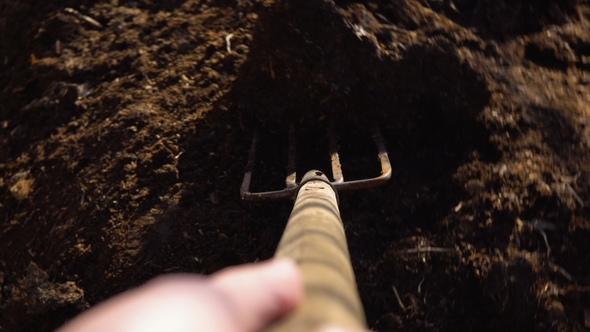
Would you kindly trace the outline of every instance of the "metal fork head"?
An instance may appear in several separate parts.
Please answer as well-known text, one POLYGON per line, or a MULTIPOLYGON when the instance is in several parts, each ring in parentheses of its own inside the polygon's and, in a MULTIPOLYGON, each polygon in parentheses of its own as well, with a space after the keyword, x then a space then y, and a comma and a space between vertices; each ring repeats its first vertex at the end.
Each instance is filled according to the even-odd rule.
MULTIPOLYGON (((334 121, 331 121, 329 130, 330 142, 329 152, 331 160, 333 179, 331 183, 338 192, 350 191, 375 187, 385 184, 391 177, 391 166, 383 137, 376 125, 373 130, 373 139, 378 151, 378 157, 381 167, 381 175, 372 178, 349 181, 345 181, 340 162, 339 157, 335 134, 334 121)), ((295 136, 293 127, 290 125, 289 134, 288 165, 287 169, 286 188, 281 190, 261 192, 251 192, 250 188, 256 155, 256 150, 259 139, 259 135, 258 131, 255 132, 250 149, 249 157, 241 187, 240 194, 243 200, 250 201, 261 201, 294 198, 299 190, 300 184, 296 183, 295 162, 295 136)))

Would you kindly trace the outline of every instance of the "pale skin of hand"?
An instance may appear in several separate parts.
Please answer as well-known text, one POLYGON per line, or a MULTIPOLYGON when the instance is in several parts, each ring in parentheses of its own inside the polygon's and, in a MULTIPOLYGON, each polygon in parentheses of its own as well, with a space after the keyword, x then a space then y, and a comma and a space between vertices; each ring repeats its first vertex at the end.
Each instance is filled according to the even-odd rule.
POLYGON ((186 274, 170 275, 157 278, 137 288, 114 297, 86 311, 59 329, 58 332, 100 332, 104 331, 119 332, 201 331, 248 332, 261 331, 275 321, 296 308, 302 301, 304 293, 301 273, 293 262, 286 259, 275 259, 263 263, 227 268, 209 277, 186 274))

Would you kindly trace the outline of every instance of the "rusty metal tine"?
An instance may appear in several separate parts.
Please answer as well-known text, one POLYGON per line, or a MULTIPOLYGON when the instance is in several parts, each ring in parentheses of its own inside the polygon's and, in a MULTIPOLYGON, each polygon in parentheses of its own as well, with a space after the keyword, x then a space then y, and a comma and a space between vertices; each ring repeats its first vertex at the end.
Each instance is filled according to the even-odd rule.
POLYGON ((288 155, 287 176, 285 181, 286 183, 286 188, 293 188, 297 187, 296 178, 296 141, 295 130, 293 124, 289 124, 288 143, 288 155))
MULTIPOLYGON (((336 156, 332 160, 333 171, 335 181, 331 183, 337 191, 349 191, 374 187, 385 184, 391 177, 392 171, 390 162, 383 137, 381 135, 378 126, 375 126, 373 133, 373 139, 379 152, 378 156, 381 166, 381 175, 377 177, 368 179, 348 181, 344 182, 338 157, 336 140, 334 133, 330 134, 330 152, 331 156, 336 156), (339 178, 342 182, 337 182, 339 178)), ((259 139, 259 133, 256 131, 253 138, 249 156, 240 192, 242 199, 249 201, 255 201, 279 199, 291 198, 295 197, 299 188, 295 180, 294 185, 290 187, 290 175, 296 176, 294 171, 287 176, 287 188, 282 190, 254 193, 250 192, 250 185, 255 162, 256 146, 259 139)), ((294 137, 289 137, 289 150, 295 150, 295 133, 291 126, 289 135, 294 137)), ((288 170, 295 169, 295 153, 290 151, 288 170)), ((330 130, 334 129, 332 125, 330 130)))
POLYGON ((391 175, 391 166, 387 150, 386 151, 385 141, 380 132, 379 126, 375 125, 373 132, 373 139, 378 149, 379 155, 378 155, 382 168, 382 174, 387 174, 391 175))
POLYGON ((241 199, 248 201, 270 200, 277 199, 282 199, 294 197, 296 195, 298 187, 288 188, 277 191, 254 193, 250 192, 250 187, 256 156, 256 149, 259 138, 259 133, 257 129, 254 135, 251 145, 247 164, 245 170, 244 176, 240 190, 241 199))
POLYGON ((350 181, 339 183, 333 183, 334 187, 339 191, 349 191, 368 188, 375 187, 385 184, 391 177, 392 170, 384 140, 377 125, 373 130, 373 139, 379 152, 378 156, 381 166, 381 175, 377 177, 369 179, 350 181))
POLYGON ((329 150, 331 162, 332 169, 332 173, 334 181, 333 183, 340 183, 344 182, 343 174, 339 157, 337 139, 335 131, 335 120, 333 115, 330 119, 329 130, 329 150))
POLYGON ((257 143, 259 139, 259 134, 258 130, 256 130, 253 137, 249 153, 247 164, 245 168, 245 172, 244 176, 240 190, 240 194, 243 200, 250 193, 249 191, 251 182, 253 169, 255 164, 256 150, 257 143))
POLYGON ((286 188, 282 190, 264 192, 254 193, 250 192, 246 192, 242 195, 242 199, 246 201, 265 201, 279 199, 283 199, 292 198, 296 196, 298 190, 298 186, 293 188, 286 188))

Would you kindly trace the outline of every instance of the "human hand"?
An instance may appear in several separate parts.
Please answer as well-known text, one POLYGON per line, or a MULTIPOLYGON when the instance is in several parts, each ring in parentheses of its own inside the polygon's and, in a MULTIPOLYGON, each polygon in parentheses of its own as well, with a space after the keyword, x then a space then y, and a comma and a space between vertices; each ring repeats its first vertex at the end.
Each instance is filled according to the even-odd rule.
POLYGON ((297 307, 303 299, 303 289, 302 276, 294 263, 286 259, 274 259, 266 262, 227 268, 208 277, 188 274, 170 275, 159 277, 133 290, 118 295, 86 311, 59 329, 58 332, 100 332, 105 331, 116 332, 207 331, 242 332, 259 331, 297 307))

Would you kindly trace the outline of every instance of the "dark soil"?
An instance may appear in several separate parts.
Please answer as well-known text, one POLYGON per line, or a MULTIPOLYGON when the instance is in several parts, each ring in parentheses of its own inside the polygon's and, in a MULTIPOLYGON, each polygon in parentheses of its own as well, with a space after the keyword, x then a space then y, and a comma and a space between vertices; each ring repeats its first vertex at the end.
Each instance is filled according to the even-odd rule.
POLYGON ((293 123, 297 134, 299 175, 312 168, 329 170, 327 124, 335 118, 345 178, 352 179, 378 175, 379 169, 369 130, 376 122, 387 142, 394 173, 389 185, 340 195, 341 209, 360 292, 370 328, 381 331, 583 331, 590 329, 590 92, 590 8, 587 1, 421 0, 370 1, 220 0, 130 1, 108 0, 23 1, 3 0, 0 11, 0 331, 50 331, 89 306, 165 272, 211 273, 230 265, 271 258, 290 212, 292 202, 246 203, 238 195, 253 132, 259 128, 262 138, 253 186, 255 190, 281 189, 286 172, 287 128, 293 123))

